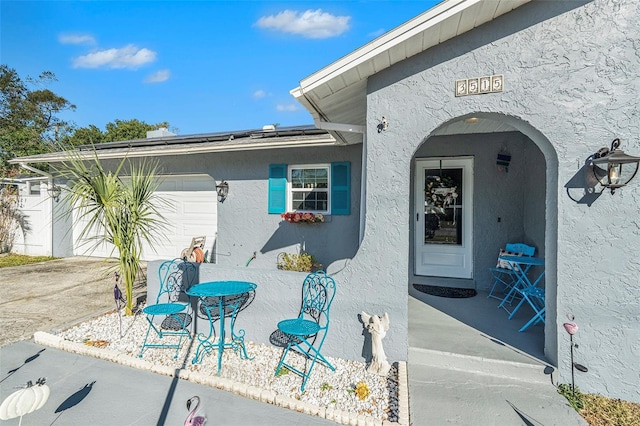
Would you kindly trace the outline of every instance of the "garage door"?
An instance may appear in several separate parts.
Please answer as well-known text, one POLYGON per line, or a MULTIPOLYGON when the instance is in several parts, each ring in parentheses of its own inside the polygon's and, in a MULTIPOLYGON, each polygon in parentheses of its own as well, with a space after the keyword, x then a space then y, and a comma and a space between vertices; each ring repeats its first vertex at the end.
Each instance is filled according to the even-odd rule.
MULTIPOLYGON (((217 197, 214 179, 208 175, 162 176, 163 180, 156 193, 165 201, 157 207, 168 223, 161 242, 151 247, 147 245, 143 246, 142 258, 146 261, 179 257, 183 249, 189 246, 193 237, 206 236, 206 244, 207 260, 211 260, 217 231, 217 197)), ((91 243, 79 244, 77 238, 84 224, 80 221, 74 219, 74 254, 101 257, 109 257, 113 248, 103 244, 93 250, 89 250, 91 243)))

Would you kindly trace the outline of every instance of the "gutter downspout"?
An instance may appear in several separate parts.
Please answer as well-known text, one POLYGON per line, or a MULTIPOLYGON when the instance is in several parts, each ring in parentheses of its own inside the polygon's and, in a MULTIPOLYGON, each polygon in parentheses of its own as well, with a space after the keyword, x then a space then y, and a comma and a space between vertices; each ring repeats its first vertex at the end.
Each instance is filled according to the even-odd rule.
MULTIPOLYGON (((49 188, 53 186, 53 176, 45 171, 35 168, 23 162, 20 162, 19 165, 23 168, 34 173, 38 174, 47 178, 47 187, 49 188)), ((50 251, 52 258, 54 255, 54 219, 53 221, 54 213, 54 202, 53 197, 49 197, 50 199, 51 223, 50 230, 51 228, 50 241, 50 251)))
POLYGON ((361 245, 364 238, 365 227, 366 219, 366 195, 367 163, 367 134, 365 131, 363 134, 362 161, 361 159, 361 186, 360 209, 360 218, 359 241, 359 245, 361 245))
POLYGON ((19 162, 20 167, 21 167, 34 173, 39 174, 47 178, 52 181, 54 177, 50 174, 42 170, 33 167, 23 162, 19 162))

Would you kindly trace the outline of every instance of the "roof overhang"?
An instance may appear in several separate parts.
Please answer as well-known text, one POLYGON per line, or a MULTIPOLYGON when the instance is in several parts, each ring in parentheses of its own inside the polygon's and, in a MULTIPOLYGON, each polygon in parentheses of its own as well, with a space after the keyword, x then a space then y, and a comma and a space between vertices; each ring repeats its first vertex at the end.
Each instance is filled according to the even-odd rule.
MULTIPOLYGON (((446 0, 431 9, 383 35, 306 78, 300 81, 300 85, 289 92, 311 113, 317 127, 322 127, 322 122, 348 123, 354 126, 366 126, 366 104, 367 80, 371 76, 395 64, 475 28, 531 1, 532 0, 446 0)), ((336 131, 332 131, 337 139, 349 144, 362 142, 362 134, 336 131)))
POLYGON ((83 159, 91 159, 97 157, 101 159, 112 159, 184 155, 272 149, 321 147, 334 146, 338 143, 333 136, 324 130, 309 128, 291 128, 270 132, 246 132, 222 133, 154 138, 98 144, 94 146, 84 146, 72 151, 49 153, 15 158, 8 161, 13 164, 44 163, 51 163, 67 161, 71 156, 83 159))

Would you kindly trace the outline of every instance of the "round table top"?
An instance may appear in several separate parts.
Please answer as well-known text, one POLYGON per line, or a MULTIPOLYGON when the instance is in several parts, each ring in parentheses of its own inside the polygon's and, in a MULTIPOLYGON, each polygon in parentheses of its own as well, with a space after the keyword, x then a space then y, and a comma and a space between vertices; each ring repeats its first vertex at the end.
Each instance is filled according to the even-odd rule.
POLYGON ((257 285, 253 283, 242 281, 213 281, 197 284, 192 286, 185 291, 189 296, 202 297, 232 296, 249 292, 256 289, 257 285))

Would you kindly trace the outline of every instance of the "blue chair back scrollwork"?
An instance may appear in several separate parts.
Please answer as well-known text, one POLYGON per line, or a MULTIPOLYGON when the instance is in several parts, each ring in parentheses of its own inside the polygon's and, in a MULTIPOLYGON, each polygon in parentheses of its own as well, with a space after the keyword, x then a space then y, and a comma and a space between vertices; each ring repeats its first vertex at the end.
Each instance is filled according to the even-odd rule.
POLYGON ((141 359, 146 348, 170 348, 177 349, 173 358, 177 358, 183 339, 192 337, 189 327, 193 319, 189 299, 185 292, 197 280, 197 272, 195 264, 181 259, 173 259, 162 263, 158 271, 159 277, 159 290, 154 304, 147 305, 143 310, 149 325, 139 355, 141 359), (169 342, 161 340, 168 336, 177 336, 177 342, 173 339, 169 342))
POLYGON ((307 382, 317 361, 320 361, 335 372, 335 367, 320 353, 330 325, 330 308, 336 292, 336 284, 333 278, 328 275, 322 270, 308 275, 305 279, 302 286, 302 303, 298 317, 281 321, 277 325, 278 329, 287 336, 288 340, 275 372, 277 376, 283 367, 301 376, 303 380, 300 391, 304 391, 307 382), (306 370, 294 367, 291 362, 286 362, 287 354, 294 352, 311 361, 306 370))

